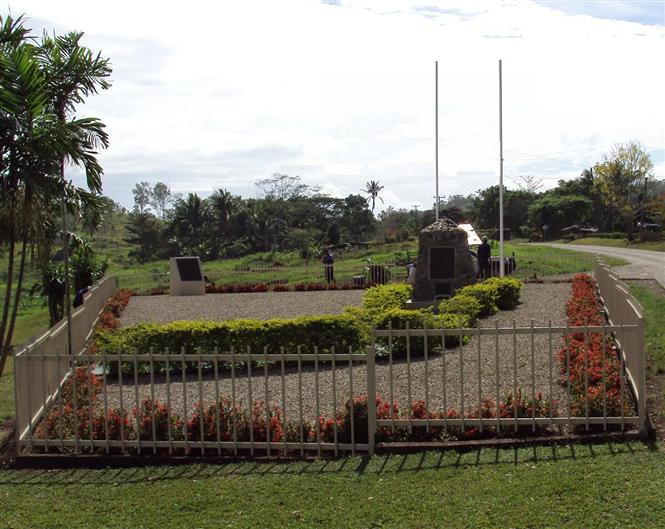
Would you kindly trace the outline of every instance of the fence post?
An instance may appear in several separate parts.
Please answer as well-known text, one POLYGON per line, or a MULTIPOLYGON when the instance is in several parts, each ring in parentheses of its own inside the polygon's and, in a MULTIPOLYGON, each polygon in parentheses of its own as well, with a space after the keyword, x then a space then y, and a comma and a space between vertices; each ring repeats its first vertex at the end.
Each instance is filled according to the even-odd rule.
POLYGON ((374 345, 366 346, 366 360, 367 382, 367 391, 368 429, 368 453, 370 457, 374 454, 375 446, 376 420, 376 398, 375 375, 375 349, 374 345))
POLYGON ((639 424, 640 436, 644 441, 647 437, 647 430, 648 418, 647 414, 646 381, 646 367, 645 344, 645 325, 643 315, 638 315, 637 322, 638 326, 636 340, 636 351, 638 358, 638 371, 636 383, 638 391, 637 401, 639 424))

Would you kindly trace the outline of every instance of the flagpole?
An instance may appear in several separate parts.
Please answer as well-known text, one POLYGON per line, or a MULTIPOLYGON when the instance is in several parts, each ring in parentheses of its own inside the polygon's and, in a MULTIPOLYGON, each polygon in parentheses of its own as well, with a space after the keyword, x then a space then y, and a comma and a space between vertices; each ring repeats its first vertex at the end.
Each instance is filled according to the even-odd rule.
POLYGON ((438 61, 435 61, 435 164, 436 186, 436 197, 435 219, 439 220, 440 199, 439 194, 439 159, 438 150, 439 146, 438 135, 438 61))
POLYGON ((502 119, 502 60, 499 58, 499 133, 500 155, 499 197, 499 244, 500 248, 499 257, 500 258, 499 269, 500 277, 504 277, 505 273, 504 252, 504 226, 503 197, 504 193, 503 180, 503 142, 502 119))

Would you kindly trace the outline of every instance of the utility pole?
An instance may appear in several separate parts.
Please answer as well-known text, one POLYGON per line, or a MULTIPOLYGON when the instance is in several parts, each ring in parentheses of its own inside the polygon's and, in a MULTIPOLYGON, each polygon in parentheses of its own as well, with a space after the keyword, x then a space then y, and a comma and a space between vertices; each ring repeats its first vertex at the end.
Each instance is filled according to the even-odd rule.
POLYGON ((438 135, 438 61, 435 61, 435 164, 436 186, 436 191, 435 193, 436 197, 435 220, 439 220, 440 199, 439 194, 439 159, 438 150, 439 146, 438 135))
POLYGON ((499 200, 499 241, 500 251, 499 253, 500 261, 499 265, 500 277, 504 277, 505 273, 504 252, 504 233, 503 196, 504 192, 503 183, 503 144, 502 121, 502 60, 499 58, 499 132, 500 154, 499 200))

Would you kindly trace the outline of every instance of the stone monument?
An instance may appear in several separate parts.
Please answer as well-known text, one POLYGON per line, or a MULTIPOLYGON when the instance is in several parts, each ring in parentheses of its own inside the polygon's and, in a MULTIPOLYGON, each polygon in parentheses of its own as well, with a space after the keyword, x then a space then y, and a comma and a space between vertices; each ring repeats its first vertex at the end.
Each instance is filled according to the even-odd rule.
POLYGON ((205 295, 205 281, 199 257, 172 257, 170 260, 170 296, 205 295))
POLYGON ((420 308, 430 306, 436 301, 452 296, 456 290, 469 284, 475 283, 476 279, 472 258, 469 248, 467 232, 451 220, 444 217, 423 229, 419 237, 419 245, 418 258, 416 267, 413 297, 407 306, 411 308, 420 308))

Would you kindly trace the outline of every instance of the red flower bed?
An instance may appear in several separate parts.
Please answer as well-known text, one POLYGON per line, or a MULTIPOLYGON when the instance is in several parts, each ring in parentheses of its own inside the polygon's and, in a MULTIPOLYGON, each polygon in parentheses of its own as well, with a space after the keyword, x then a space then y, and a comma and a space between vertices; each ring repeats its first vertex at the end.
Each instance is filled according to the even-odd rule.
POLYGON ((558 354, 564 384, 570 384, 571 398, 571 410, 574 416, 585 416, 587 412, 591 416, 602 416, 604 408, 608 415, 621 415, 622 407, 625 414, 630 412, 627 395, 622 399, 621 391, 620 364, 613 341, 610 337, 597 332, 586 332, 584 326, 599 326, 605 323, 601 312, 597 295, 595 281, 587 274, 577 274, 573 280, 571 296, 565 306, 570 326, 579 328, 564 337, 564 343, 558 354))
POLYGON ((119 319, 127 305, 133 293, 131 290, 125 289, 119 289, 107 303, 104 308, 97 324, 98 328, 107 329, 117 329, 120 325, 119 319))
POLYGON ((266 292, 270 291, 277 292, 283 292, 294 291, 298 292, 311 291, 336 290, 360 290, 365 289, 365 285, 356 285, 349 283, 332 283, 314 282, 308 283, 303 282, 290 285, 281 283, 272 285, 261 283, 256 284, 246 283, 215 285, 206 285, 206 293, 234 293, 257 292, 266 292))

